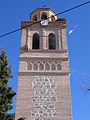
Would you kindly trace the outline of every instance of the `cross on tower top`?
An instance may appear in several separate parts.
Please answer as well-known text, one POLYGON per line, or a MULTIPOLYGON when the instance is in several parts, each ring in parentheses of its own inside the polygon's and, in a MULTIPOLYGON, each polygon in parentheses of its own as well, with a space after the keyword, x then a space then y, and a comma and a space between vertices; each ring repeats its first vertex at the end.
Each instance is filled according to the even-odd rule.
POLYGON ((43 7, 46 7, 45 0, 42 0, 43 4, 43 7))

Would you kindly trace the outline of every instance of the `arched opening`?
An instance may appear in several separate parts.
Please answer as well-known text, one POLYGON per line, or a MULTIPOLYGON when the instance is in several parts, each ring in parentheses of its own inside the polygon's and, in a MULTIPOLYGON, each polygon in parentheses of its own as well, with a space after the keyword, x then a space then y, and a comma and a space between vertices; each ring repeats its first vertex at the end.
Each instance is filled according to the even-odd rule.
POLYGON ((37 21, 37 15, 36 14, 33 18, 33 21, 37 21))
POLYGON ((46 63, 45 66, 45 70, 50 70, 50 67, 49 63, 46 63))
POLYGON ((40 45, 40 42, 39 44, 40 40, 39 41, 40 37, 39 36, 36 32, 33 36, 33 40, 32 49, 39 49, 40 45))
POLYGON ((39 64, 35 63, 33 65, 33 70, 38 70, 38 65, 39 64))
POLYGON ((49 35, 49 49, 56 49, 56 39, 54 34, 52 33, 50 34, 49 35))
POLYGON ((59 62, 57 65, 57 70, 61 70, 61 64, 59 62))
POLYGON ((28 70, 32 70, 32 64, 30 63, 28 63, 28 70))
POLYGON ((51 19, 51 21, 55 21, 55 18, 52 14, 51 19))
POLYGON ((40 70, 44 70, 44 65, 41 63, 40 62, 39 69, 40 70))
POLYGON ((51 70, 56 70, 56 66, 53 62, 51 65, 51 70))
POLYGON ((44 20, 47 19, 47 13, 43 12, 41 18, 42 19, 44 20))

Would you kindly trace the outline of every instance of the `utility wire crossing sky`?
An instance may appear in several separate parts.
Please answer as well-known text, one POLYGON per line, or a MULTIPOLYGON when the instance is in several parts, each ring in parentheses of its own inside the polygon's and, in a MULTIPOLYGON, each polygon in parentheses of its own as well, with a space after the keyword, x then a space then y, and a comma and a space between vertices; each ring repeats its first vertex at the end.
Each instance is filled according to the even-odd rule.
MULTIPOLYGON (((29 27, 33 25, 41 22, 41 20, 36 22, 35 22, 31 24, 21 28, 21 27, 15 30, 13 30, 9 32, 5 33, 2 35, 0 35, 0 39, 1 38, 8 35, 12 34, 21 30, 22 29, 29 27)), ((53 16, 55 16, 60 15, 68 12, 80 7, 90 3, 90 1, 86 1, 88 2, 83 3, 71 8, 65 10, 53 16)), ((70 31, 72 34, 73 31, 74 30, 70 31)), ((47 19, 51 18, 52 17, 48 17, 47 19)))

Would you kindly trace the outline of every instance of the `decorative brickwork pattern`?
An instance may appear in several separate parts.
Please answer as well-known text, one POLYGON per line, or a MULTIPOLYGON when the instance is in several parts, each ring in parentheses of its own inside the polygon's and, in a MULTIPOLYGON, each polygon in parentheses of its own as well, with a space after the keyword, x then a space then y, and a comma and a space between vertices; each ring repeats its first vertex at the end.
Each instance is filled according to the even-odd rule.
POLYGON ((28 70, 49 70, 53 71, 58 70, 60 71, 62 67, 61 66, 61 62, 45 62, 41 61, 43 62, 39 62, 35 61, 37 62, 28 62, 27 67, 28 70))
POLYGON ((31 114, 33 119, 37 120, 41 119, 39 120, 43 119, 41 120, 49 120, 47 119, 51 120, 54 120, 54 118, 56 115, 55 104, 56 100, 56 96, 54 94, 55 91, 54 90, 56 86, 56 84, 54 80, 49 76, 50 77, 46 76, 48 77, 44 76, 38 76, 34 78, 36 79, 32 82, 32 86, 34 90, 34 94, 32 98, 32 102, 33 102, 34 109, 31 114))

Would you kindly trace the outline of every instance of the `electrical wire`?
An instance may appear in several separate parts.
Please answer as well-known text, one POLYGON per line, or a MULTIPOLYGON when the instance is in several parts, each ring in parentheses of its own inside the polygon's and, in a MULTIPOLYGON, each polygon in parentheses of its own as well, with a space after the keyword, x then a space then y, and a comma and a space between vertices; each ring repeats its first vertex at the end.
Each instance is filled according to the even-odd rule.
POLYGON ((81 74, 82 77, 82 75, 89 78, 90 80, 90 75, 86 73, 79 71, 76 69, 70 68, 71 74, 73 72, 74 73, 81 74))
MULTIPOLYGON (((38 21, 33 23, 25 26, 23 27, 21 27, 17 29, 11 31, 3 34, 1 36, 0 34, 0 38, 1 38, 8 35, 12 34, 19 31, 23 29, 31 26, 41 22, 41 20, 38 21)), ((73 10, 80 7, 90 3, 90 1, 86 1, 88 2, 83 3, 71 8, 65 10, 59 13, 54 15, 55 16, 63 14, 73 10)), ((52 17, 48 17, 46 20, 50 18, 52 17)))
POLYGON ((79 86, 81 90, 85 92, 85 96, 89 91, 90 93, 90 75, 87 74, 79 71, 75 69, 70 68, 71 74, 71 75, 74 80, 79 86))

